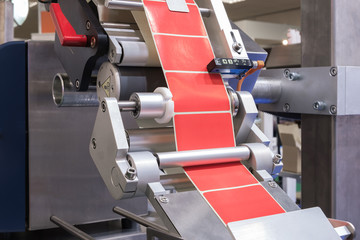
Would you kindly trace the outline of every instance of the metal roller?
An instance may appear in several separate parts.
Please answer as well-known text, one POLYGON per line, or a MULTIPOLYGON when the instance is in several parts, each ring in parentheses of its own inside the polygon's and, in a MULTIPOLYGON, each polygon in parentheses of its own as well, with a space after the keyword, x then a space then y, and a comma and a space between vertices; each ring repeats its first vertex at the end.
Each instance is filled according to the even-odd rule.
POLYGON ((222 148, 211 149, 197 150, 184 151, 176 152, 170 152, 156 153, 155 155, 158 160, 160 169, 164 168, 177 167, 182 167, 212 164, 234 162, 238 162, 244 160, 248 160, 250 157, 250 151, 248 147, 244 146, 238 146, 240 147, 222 148))
POLYGON ((255 84, 253 89, 251 93, 252 93, 254 99, 257 104, 266 103, 274 103, 278 101, 281 95, 282 90, 281 85, 281 81, 279 80, 259 77, 255 84))
POLYGON ((58 73, 55 76, 53 80, 52 91, 52 95, 54 103, 59 107, 92 107, 100 105, 97 97, 96 91, 94 86, 90 86, 86 92, 80 92, 76 91, 76 87, 72 83, 67 75, 58 73))
POLYGON ((129 152, 148 151, 153 152, 157 152, 176 151, 174 132, 173 128, 166 127, 168 128, 162 128, 140 129, 132 129, 126 130, 128 138, 129 152))

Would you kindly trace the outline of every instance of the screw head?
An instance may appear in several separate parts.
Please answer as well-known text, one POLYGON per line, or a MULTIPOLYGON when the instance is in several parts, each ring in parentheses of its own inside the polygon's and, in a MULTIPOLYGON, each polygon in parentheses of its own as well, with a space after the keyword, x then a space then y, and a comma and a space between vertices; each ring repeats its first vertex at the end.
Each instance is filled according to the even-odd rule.
POLYGON ((334 77, 335 76, 337 75, 337 68, 335 67, 331 67, 330 70, 330 75, 334 77))
POLYGON ((290 110, 290 105, 287 103, 285 103, 283 107, 283 111, 285 112, 289 112, 290 110))
POLYGON ((106 110, 106 104, 103 100, 101 103, 101 108, 104 113, 106 110))
POLYGON ((137 173, 135 168, 131 167, 129 167, 126 172, 125 175, 125 177, 129 180, 134 180, 136 177, 137 173))
POLYGON ((95 48, 96 44, 96 39, 93 35, 93 37, 91 37, 90 44, 91 48, 95 48))
POLYGON ((232 46, 233 50, 238 53, 240 54, 241 53, 243 48, 241 44, 242 43, 236 42, 234 42, 232 46))
POLYGON ((275 188, 277 187, 277 184, 273 181, 269 181, 268 184, 270 187, 275 188))
POLYGON ((91 25, 90 21, 87 20, 86 23, 86 29, 89 30, 90 30, 91 25))
POLYGON ((275 154, 273 158, 273 162, 276 164, 279 164, 280 163, 282 159, 282 155, 278 154, 275 154))
POLYGON ((326 105, 324 102, 320 101, 316 101, 313 105, 313 109, 319 111, 324 110, 326 105))
POLYGON ((159 196, 159 200, 161 203, 165 203, 165 204, 169 202, 169 199, 167 197, 163 196, 159 196))
POLYGON ((337 109, 336 105, 331 105, 330 108, 330 113, 332 114, 336 114, 337 113, 337 109))
POLYGON ((284 72, 284 76, 285 78, 289 78, 290 72, 291 74, 290 69, 285 69, 284 72))
POLYGON ((92 148, 95 149, 96 149, 96 139, 94 138, 93 137, 91 143, 92 141, 92 148))
POLYGON ((75 86, 78 90, 80 86, 80 83, 78 79, 75 81, 75 86))

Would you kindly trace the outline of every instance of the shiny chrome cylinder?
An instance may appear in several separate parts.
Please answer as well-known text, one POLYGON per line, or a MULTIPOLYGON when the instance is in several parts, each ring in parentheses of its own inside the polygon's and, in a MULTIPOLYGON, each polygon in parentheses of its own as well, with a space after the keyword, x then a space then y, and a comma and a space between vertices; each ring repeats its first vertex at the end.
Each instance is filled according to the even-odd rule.
POLYGON ((130 101, 134 101, 137 102, 137 106, 135 111, 132 112, 134 118, 136 119, 140 119, 159 118, 163 116, 165 112, 166 103, 162 94, 158 93, 133 93, 130 97, 130 101))
MULTIPOLYGON (((128 1, 124 0, 118 1, 110 0, 104 5, 110 9, 127 10, 136 11, 140 11, 144 10, 144 6, 142 2, 128 1)), ((209 17, 211 13, 211 9, 201 8, 199 9, 203 17, 209 17)))
POLYGON ((59 107, 89 107, 98 106, 99 102, 97 96, 96 91, 94 86, 89 86, 89 89, 85 92, 80 92, 76 91, 76 87, 72 83, 66 74, 61 74, 59 73, 55 75, 53 80, 52 91, 52 95, 54 103, 59 107))
POLYGON ((176 151, 174 132, 173 128, 167 127, 165 128, 131 129, 126 130, 128 138, 129 152, 148 151, 153 152, 157 152, 176 151))
POLYGON ((248 160, 250 157, 250 149, 244 146, 238 146, 240 147, 220 148, 212 149, 196 150, 173 152, 169 152, 157 153, 155 154, 159 162, 160 169, 164 168, 175 167, 182 167, 212 164, 234 162, 238 162, 244 160, 248 160))
POLYGON ((255 85, 251 93, 252 94, 254 99, 257 104, 266 103, 274 103, 278 101, 281 95, 282 90, 281 85, 281 81, 275 79, 263 78, 259 77, 255 84, 255 85))

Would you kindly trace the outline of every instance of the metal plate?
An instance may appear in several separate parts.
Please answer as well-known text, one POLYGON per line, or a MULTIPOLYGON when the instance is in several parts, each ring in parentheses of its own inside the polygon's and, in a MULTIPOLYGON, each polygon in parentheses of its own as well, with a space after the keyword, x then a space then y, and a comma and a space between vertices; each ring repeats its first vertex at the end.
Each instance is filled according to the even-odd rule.
POLYGON ((190 191, 188 192, 184 192, 164 195, 170 200, 167 203, 163 203, 156 197, 157 202, 183 238, 189 240, 193 239, 202 240, 216 240, 220 239, 225 240, 231 239, 230 234, 224 225, 198 191, 190 191))
POLYGON ((97 107, 69 108, 57 108, 52 101, 51 88, 53 76, 59 72, 64 72, 54 52, 53 42, 28 42, 28 75, 29 141, 29 229, 37 229, 55 227, 49 220, 51 215, 55 215, 73 224, 78 224, 120 218, 111 211, 113 206, 119 206, 137 214, 145 213, 147 209, 147 203, 145 198, 139 198, 117 201, 113 200, 98 172, 90 156, 88 147, 97 111, 97 107))
POLYGON ((341 239, 335 231, 326 217, 319 208, 312 208, 308 209, 291 212, 242 221, 234 222, 228 224, 228 227, 232 233, 234 239, 249 240, 266 240, 270 239, 285 240, 292 239, 292 240, 315 239, 325 239, 330 240, 341 239))

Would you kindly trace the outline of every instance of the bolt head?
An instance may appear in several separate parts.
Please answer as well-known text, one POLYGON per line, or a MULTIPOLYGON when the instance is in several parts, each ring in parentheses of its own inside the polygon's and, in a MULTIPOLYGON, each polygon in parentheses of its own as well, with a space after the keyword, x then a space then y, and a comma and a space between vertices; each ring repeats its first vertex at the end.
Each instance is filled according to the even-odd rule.
POLYGON ((164 196, 160 196, 159 199, 159 200, 161 203, 165 203, 165 204, 169 202, 169 199, 168 198, 164 196))
POLYGON ((125 175, 125 177, 129 180, 134 180, 136 178, 137 174, 136 169, 132 167, 129 167, 126 172, 125 175))
POLYGON ((290 73, 291 73, 289 69, 285 69, 284 72, 284 76, 285 78, 289 78, 290 73))
POLYGON ((274 188, 278 187, 277 186, 276 182, 272 181, 269 181, 268 184, 270 187, 274 188))
POLYGON ((233 50, 238 53, 240 54, 241 53, 243 48, 241 44, 242 43, 236 42, 234 42, 232 46, 233 50))
POLYGON ((336 76, 337 74, 337 68, 336 67, 332 67, 331 69, 330 67, 330 75, 332 76, 336 76))
POLYGON ((283 111, 285 112, 289 112, 290 110, 290 105, 287 103, 285 103, 283 107, 283 111))
POLYGON ((337 109, 336 105, 331 105, 330 108, 330 113, 332 114, 336 114, 337 113, 337 109))
POLYGON ((86 21, 86 29, 89 30, 90 30, 91 25, 90 21, 86 21))
POLYGON ((93 149, 96 149, 96 139, 94 138, 93 137, 91 143, 92 141, 92 145, 93 149))
POLYGON ((105 112, 106 110, 106 104, 103 100, 101 103, 101 105, 102 111, 105 112))

